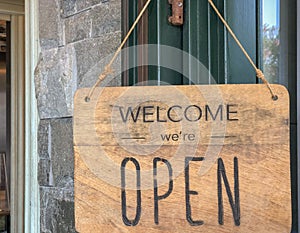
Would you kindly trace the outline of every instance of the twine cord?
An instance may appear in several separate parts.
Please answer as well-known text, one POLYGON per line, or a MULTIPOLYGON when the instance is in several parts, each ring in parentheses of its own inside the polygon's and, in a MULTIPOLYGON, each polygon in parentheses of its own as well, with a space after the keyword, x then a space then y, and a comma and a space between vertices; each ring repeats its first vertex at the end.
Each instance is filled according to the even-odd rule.
POLYGON ((94 84, 86 97, 86 102, 89 102, 92 95, 95 89, 106 77, 114 72, 112 68, 111 67, 114 62, 118 56, 124 46, 140 20, 144 13, 147 9, 151 1, 152 0, 148 0, 140 12, 135 21, 128 32, 120 45, 116 51, 113 57, 108 64, 108 65, 105 66, 104 70, 100 75, 98 79, 95 84, 94 84))
POLYGON ((278 99, 278 97, 275 93, 270 84, 265 77, 265 76, 261 69, 258 68, 253 61, 241 43, 231 28, 222 15, 217 8, 213 2, 213 0, 208 0, 209 3, 216 13, 222 22, 237 44, 252 66, 255 70, 256 72, 256 76, 260 79, 261 79, 263 83, 267 86, 272 96, 273 101, 278 99))

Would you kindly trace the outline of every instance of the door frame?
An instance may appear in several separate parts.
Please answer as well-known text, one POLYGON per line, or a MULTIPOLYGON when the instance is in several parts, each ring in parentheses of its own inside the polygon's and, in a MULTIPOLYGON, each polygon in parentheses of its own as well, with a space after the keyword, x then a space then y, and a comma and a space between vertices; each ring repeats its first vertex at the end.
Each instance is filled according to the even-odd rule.
POLYGON ((38 10, 38 0, 9 0, 11 1, 0 0, 0 15, 4 19, 11 21, 11 185, 10 189, 11 203, 11 233, 36 233, 40 231, 39 192, 37 174, 38 163, 37 142, 38 116, 36 107, 36 103, 34 83, 34 71, 37 61, 38 53, 39 49, 38 44, 38 22, 37 18, 38 10))
POLYGON ((24 150, 25 150, 24 136, 25 131, 24 120, 24 99, 25 93, 24 84, 25 86, 24 65, 24 15, 11 15, 11 90, 11 147, 10 151, 11 159, 11 181, 10 185, 11 203, 11 228, 11 232, 23 232, 21 230, 23 226, 24 198, 24 180, 25 158, 24 150))
POLYGON ((24 85, 25 78, 24 71, 24 63, 25 59, 24 55, 24 37, 25 33, 24 28, 24 6, 22 12, 20 7, 18 7, 19 11, 17 13, 14 5, 12 4, 10 13, 9 8, 9 4, 4 4, 0 2, 0 18, 10 22, 10 62, 10 72, 10 81, 11 85, 10 94, 10 119, 10 172, 10 220, 10 228, 11 232, 22 232, 24 215, 23 216, 24 208, 24 160, 25 156, 24 151, 25 147, 24 140, 24 134, 25 130, 24 125, 24 98, 25 94, 24 85))
MULTIPOLYGON (((25 149, 25 162, 23 165, 25 168, 25 181, 24 216, 23 215, 24 223, 24 227, 22 232, 29 233, 40 233, 40 202, 38 178, 38 153, 37 144, 39 119, 38 114, 36 97, 35 92, 34 73, 37 62, 40 49, 39 46, 38 34, 39 30, 38 25, 38 0, 25 0, 25 94, 25 149)), ((21 232, 20 230, 15 232, 21 232)))

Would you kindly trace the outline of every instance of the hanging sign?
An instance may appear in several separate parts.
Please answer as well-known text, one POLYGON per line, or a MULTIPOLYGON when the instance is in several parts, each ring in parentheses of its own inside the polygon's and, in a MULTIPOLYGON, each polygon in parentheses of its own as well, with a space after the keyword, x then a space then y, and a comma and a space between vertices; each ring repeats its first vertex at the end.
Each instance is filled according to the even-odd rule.
POLYGON ((289 139, 289 97, 285 88, 278 85, 272 85, 279 98, 275 102, 271 97, 266 85, 252 85, 170 86, 96 88, 89 103, 85 99, 90 89, 78 90, 75 96, 74 120, 75 180, 75 210, 76 228, 79 233, 96 232, 111 233, 124 232, 136 233, 145 232, 190 232, 225 233, 240 232, 289 233, 291 225, 290 158, 289 139))

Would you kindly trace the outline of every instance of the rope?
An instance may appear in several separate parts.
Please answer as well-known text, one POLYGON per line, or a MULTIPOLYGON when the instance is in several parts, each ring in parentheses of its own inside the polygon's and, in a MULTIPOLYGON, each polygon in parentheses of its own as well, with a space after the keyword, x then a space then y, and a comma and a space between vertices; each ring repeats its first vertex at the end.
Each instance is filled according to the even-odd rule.
POLYGON ((92 95, 95 89, 108 75, 113 73, 114 72, 112 68, 111 67, 114 62, 118 56, 121 51, 123 47, 126 43, 136 26, 140 20, 144 13, 147 9, 151 1, 152 0, 148 0, 141 11, 133 24, 127 34, 118 48, 115 53, 113 57, 108 64, 108 65, 105 66, 104 70, 101 74, 96 82, 92 87, 85 99, 87 103, 88 102, 89 102, 92 95))
POLYGON ((256 72, 256 76, 260 79, 261 79, 264 84, 267 85, 268 88, 272 96, 273 101, 278 99, 278 97, 274 92, 271 86, 265 77, 265 76, 262 71, 257 67, 239 40, 229 25, 219 11, 213 2, 213 0, 208 0, 209 3, 225 26, 233 38, 244 54, 256 72))

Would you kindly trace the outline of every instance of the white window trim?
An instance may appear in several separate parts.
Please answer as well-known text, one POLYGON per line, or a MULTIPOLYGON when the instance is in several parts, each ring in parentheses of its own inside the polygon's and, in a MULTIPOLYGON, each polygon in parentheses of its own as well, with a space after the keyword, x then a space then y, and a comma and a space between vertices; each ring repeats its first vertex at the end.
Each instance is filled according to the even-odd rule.
POLYGON ((38 125, 39 121, 37 109, 34 78, 34 71, 37 64, 39 51, 38 30, 38 0, 25 0, 25 54, 25 94, 25 146, 25 189, 24 212, 24 233, 40 233, 40 205, 38 177, 38 158, 37 145, 38 125))

